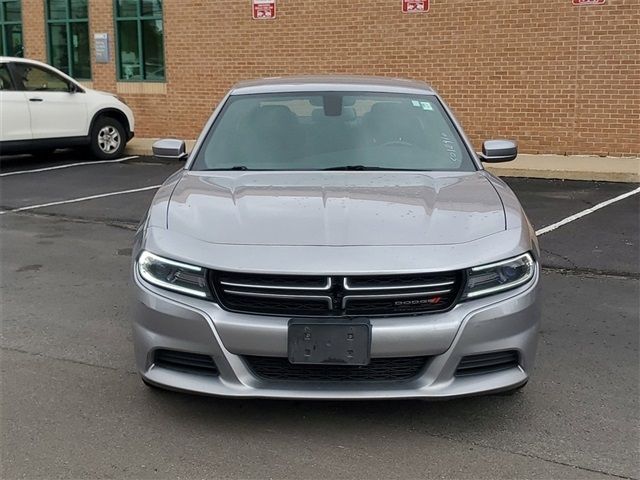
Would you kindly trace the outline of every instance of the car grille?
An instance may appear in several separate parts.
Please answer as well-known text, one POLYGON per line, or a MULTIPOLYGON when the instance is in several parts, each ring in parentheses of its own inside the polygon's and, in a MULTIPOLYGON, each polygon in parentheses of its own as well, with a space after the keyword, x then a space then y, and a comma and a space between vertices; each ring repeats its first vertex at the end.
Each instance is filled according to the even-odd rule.
POLYGON ((211 357, 206 355, 171 350, 159 349, 154 351, 154 364, 159 367, 189 373, 203 375, 214 376, 218 376, 218 370, 215 363, 211 357))
POLYGON ((330 381, 347 382, 370 381, 376 382, 389 381, 404 381, 412 379, 420 373, 426 365, 429 357, 373 358, 367 366, 341 365, 293 364, 289 362, 288 358, 253 356, 244 356, 245 361, 256 376, 267 380, 290 381, 330 381))
POLYGON ((466 376, 483 374, 495 372, 517 367, 519 363, 518 353, 513 350, 467 356, 463 357, 459 364, 455 373, 456 376, 466 376))
POLYGON ((319 276, 251 274, 211 271, 209 279, 221 306, 227 310, 244 313, 295 316, 320 316, 335 317, 358 316, 386 316, 416 314, 443 311, 452 307, 457 299, 462 281, 462 272, 450 272, 430 274, 338 276, 319 276))

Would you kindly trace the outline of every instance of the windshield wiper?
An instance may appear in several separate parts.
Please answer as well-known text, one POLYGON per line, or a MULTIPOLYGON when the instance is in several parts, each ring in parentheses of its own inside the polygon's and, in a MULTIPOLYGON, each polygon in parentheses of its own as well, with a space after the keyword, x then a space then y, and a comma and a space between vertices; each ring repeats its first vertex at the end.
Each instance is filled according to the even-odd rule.
POLYGON ((346 166, 329 167, 320 170, 325 171, 408 171, 408 169, 403 169, 384 167, 369 166, 359 165, 344 165, 346 166))
POLYGON ((237 165, 239 166, 235 166, 226 168, 210 168, 204 170, 206 171, 245 171, 249 170, 247 166, 241 165, 237 165))
POLYGON ((344 165, 346 166, 342 166, 330 167, 322 169, 324 171, 358 171, 373 170, 377 170, 380 168, 378 167, 366 167, 362 165, 344 165))

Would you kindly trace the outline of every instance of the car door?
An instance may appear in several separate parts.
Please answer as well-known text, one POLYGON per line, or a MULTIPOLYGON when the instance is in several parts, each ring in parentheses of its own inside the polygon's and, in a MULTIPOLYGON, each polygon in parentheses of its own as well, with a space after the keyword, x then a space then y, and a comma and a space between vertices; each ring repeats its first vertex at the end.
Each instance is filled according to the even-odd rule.
POLYGON ((6 63, 0 63, 0 142, 11 141, 30 140, 32 137, 30 121, 30 113, 27 100, 24 92, 16 89, 6 63))
POLYGON ((23 90, 26 97, 30 112, 32 139, 73 137, 86 136, 88 131, 86 96, 83 92, 73 91, 72 84, 52 70, 43 66, 20 62, 14 62, 12 66, 14 79, 23 90))

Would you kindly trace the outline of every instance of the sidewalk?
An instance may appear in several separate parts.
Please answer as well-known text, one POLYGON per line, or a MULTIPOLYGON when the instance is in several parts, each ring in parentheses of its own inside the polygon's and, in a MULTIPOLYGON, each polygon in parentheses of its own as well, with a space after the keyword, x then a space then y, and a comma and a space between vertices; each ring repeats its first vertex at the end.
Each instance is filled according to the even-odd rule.
MULTIPOLYGON (((540 178, 575 180, 590 180, 620 182, 640 182, 640 157, 604 157, 580 155, 566 156, 550 154, 535 155, 529 154, 520 154, 516 160, 500 164, 486 164, 487 169, 498 176, 540 178)), ((135 155, 148 156, 152 154, 151 147, 156 139, 140 138, 133 138, 126 147, 126 155, 135 155)), ((192 150, 195 140, 187 140, 187 151, 192 150)))

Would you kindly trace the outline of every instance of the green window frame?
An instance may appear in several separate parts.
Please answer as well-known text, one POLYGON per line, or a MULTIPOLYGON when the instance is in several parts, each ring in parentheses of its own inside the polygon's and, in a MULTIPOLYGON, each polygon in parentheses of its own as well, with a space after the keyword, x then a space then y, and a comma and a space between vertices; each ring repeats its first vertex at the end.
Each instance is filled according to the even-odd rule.
POLYGON ((24 56, 21 0, 0 0, 0 55, 5 56, 20 57, 24 56))
POLYGON ((45 5, 46 11, 47 41, 48 60, 50 64, 72 77, 83 80, 91 80, 91 58, 88 11, 89 5, 89 0, 47 0, 45 5))
POLYGON ((118 81, 131 82, 165 82, 165 62, 164 41, 163 0, 114 0, 114 14, 116 37, 116 61, 118 81))

